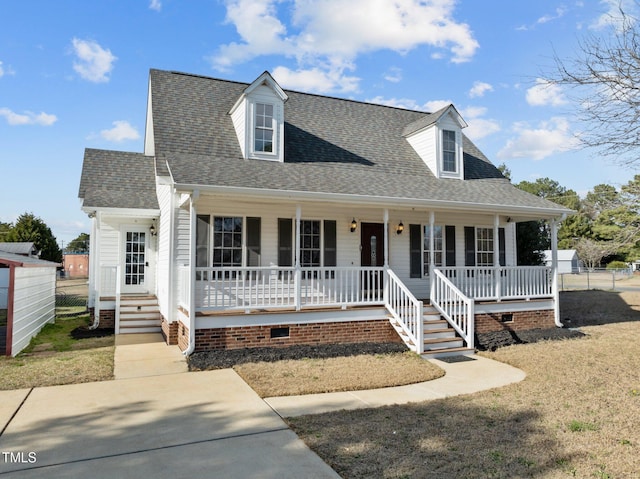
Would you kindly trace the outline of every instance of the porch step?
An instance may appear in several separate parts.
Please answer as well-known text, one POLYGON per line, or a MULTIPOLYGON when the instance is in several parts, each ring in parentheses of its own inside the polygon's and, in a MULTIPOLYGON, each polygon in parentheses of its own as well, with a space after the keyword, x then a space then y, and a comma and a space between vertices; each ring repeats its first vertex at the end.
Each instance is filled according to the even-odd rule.
POLYGON ((119 313, 119 334, 150 333, 161 332, 161 314, 159 308, 158 301, 155 296, 143 295, 129 295, 121 297, 119 313))
MULTIPOLYGON (((425 305, 423 309, 423 330, 424 344, 422 357, 427 358, 436 358, 459 355, 471 355, 475 353, 474 349, 466 347, 463 339, 459 337, 457 333, 440 314, 435 308, 429 305, 425 305)), ((406 334, 398 322, 393 318, 389 321, 411 351, 416 351, 417 349, 414 343, 406 334)))

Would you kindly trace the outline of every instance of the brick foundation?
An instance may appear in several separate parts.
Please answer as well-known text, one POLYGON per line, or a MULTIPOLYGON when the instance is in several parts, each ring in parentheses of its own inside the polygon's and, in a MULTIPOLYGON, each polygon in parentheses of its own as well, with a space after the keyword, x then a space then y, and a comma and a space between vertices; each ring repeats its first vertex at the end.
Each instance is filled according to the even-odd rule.
POLYGON ((534 311, 505 312, 485 314, 475 314, 475 332, 479 334, 505 330, 514 331, 518 331, 541 328, 546 329, 555 327, 554 310, 538 310, 534 311), (509 322, 502 322, 502 317, 505 313, 513 315, 513 320, 509 322))
MULTIPOLYGON (((115 329, 115 310, 100 310, 100 320, 98 328, 101 329, 115 329)), ((89 308, 90 317, 93 319, 95 318, 95 308, 89 308)))
MULTIPOLYGON (((317 323, 307 323, 220 328, 202 329, 196 330, 196 351, 261 347, 283 347, 304 344, 310 345, 321 344, 372 342, 403 342, 387 320, 317 323), (280 334, 287 330, 283 328, 288 328, 289 336, 272 338, 272 330, 279 329, 280 334)), ((179 344, 182 350, 186 349, 188 342, 188 329, 180 323, 186 332, 186 336, 178 335, 179 344), (183 336, 186 340, 183 347, 181 343, 183 336)))
POLYGON ((162 315, 161 327, 161 331, 164 338, 168 346, 169 345, 178 345, 178 327, 179 322, 177 321, 172 323, 168 323, 162 315))
POLYGON ((181 321, 177 321, 177 343, 181 351, 185 351, 189 345, 189 329, 181 321))

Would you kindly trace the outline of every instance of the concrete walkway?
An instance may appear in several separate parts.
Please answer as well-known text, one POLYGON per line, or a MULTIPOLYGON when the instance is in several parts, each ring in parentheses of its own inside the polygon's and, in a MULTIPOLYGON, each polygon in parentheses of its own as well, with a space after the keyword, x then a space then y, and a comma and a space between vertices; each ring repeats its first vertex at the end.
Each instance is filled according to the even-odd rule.
POLYGON ((146 334, 120 334, 115 336, 114 371, 115 379, 126 379, 130 378, 156 376, 180 373, 188 371, 186 359, 177 346, 168 346, 160 333, 150 333, 146 334))
POLYGON ((166 346, 160 335, 117 335, 115 358, 115 381, 111 381, 0 392, 0 452, 0 478, 95 478, 180 477, 305 478, 340 478, 337 474, 301 441, 280 418, 343 409, 363 408, 428 400, 494 388, 522 380, 525 376, 521 370, 476 355, 472 360, 454 363, 432 360, 447 372, 443 378, 415 385, 364 391, 262 399, 231 369, 184 374, 188 368, 177 346, 166 346))
POLYGON ((473 356, 464 361, 449 363, 435 359, 429 360, 446 371, 444 376, 436 380, 404 386, 379 389, 296 396, 266 398, 265 401, 282 417, 292 417, 310 414, 316 414, 344 409, 357 409, 424 401, 471 393, 503 386, 523 380, 526 376, 523 371, 500 362, 478 356, 473 356))

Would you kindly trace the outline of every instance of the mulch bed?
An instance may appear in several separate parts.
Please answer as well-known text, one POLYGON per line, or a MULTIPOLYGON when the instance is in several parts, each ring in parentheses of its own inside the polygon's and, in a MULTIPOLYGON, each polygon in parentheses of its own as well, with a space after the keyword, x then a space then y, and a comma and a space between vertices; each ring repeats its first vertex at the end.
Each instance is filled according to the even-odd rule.
POLYGON ((115 333, 113 329, 100 328, 91 330, 87 327, 78 327, 71 331, 70 334, 72 338, 77 339, 98 338, 111 336, 115 333))
POLYGON ((552 328, 548 329, 537 329, 518 331, 509 331, 507 330, 489 333, 477 334, 475 338, 476 348, 481 351, 495 351, 497 348, 518 344, 534 343, 539 341, 548 340, 558 340, 579 338, 585 336, 585 334, 575 329, 557 328, 552 328))
POLYGON ((193 353, 188 359, 189 370, 193 371, 228 368, 238 364, 254 362, 272 362, 284 360, 317 359, 371 354, 385 354, 403 352, 407 351, 407 347, 403 344, 397 343, 353 343, 347 344, 301 345, 279 348, 250 348, 226 350, 217 350, 193 353))
MULTIPOLYGON (((226 350, 216 350, 193 353, 188 359, 189 370, 194 371, 229 368, 239 364, 254 362, 272 362, 284 360, 316 359, 351 356, 367 354, 385 354, 403 352, 407 351, 407 347, 403 344, 397 343, 352 343, 348 344, 300 345, 281 348, 250 348, 226 350)), ((494 351, 498 348, 510 345, 532 343, 544 340, 554 340, 578 338, 585 334, 575 330, 560 328, 550 329, 538 329, 516 332, 504 331, 480 334, 476 335, 476 349, 483 351, 494 351)))

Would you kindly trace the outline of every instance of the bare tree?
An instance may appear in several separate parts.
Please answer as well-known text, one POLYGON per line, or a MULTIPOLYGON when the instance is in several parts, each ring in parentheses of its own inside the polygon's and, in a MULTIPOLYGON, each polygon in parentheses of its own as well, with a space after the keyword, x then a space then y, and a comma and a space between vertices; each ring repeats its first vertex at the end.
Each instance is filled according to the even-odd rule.
POLYGON ((612 18, 611 26, 600 36, 589 34, 580 41, 577 55, 571 59, 564 60, 555 54, 555 68, 545 77, 549 84, 562 86, 568 89, 568 95, 575 107, 578 119, 583 123, 579 138, 584 146, 597 148, 600 154, 614 157, 616 162, 624 166, 637 167, 640 162, 640 33, 637 19, 619 6, 620 17, 612 18))

